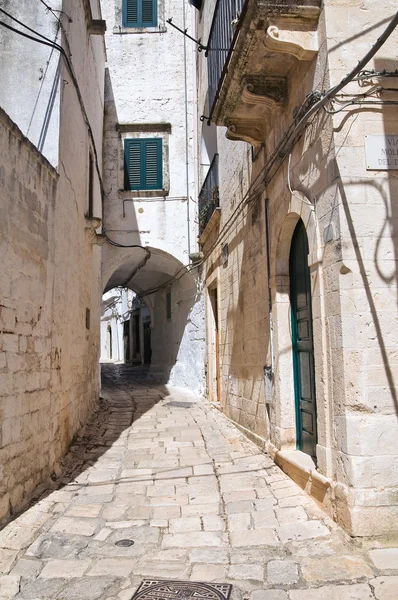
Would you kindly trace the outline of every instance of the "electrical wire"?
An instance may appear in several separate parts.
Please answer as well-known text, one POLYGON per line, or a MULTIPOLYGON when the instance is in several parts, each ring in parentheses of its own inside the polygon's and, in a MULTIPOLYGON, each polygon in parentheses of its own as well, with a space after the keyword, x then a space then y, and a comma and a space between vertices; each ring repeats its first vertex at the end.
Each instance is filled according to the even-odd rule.
POLYGON ((44 36, 10 15, 0 8, 0 11, 7 15, 7 16, 28 30, 34 33, 38 37, 34 37, 15 28, 5 22, 0 20, 0 25, 23 37, 46 46, 57 49, 64 59, 69 73, 76 91, 83 118, 86 124, 91 142, 93 147, 93 151, 97 174, 99 179, 101 194, 102 204, 104 204, 104 199, 105 195, 101 170, 99 164, 98 154, 94 135, 85 107, 83 99, 77 79, 71 62, 64 49, 60 45, 55 43, 44 36))
POLYGON ((371 78, 391 78, 398 77, 398 69, 394 70, 396 71, 389 71, 384 70, 380 72, 376 72, 373 70, 363 70, 351 81, 358 81, 367 80, 371 78))
POLYGON ((109 238, 105 232, 105 237, 108 242, 112 245, 116 247, 125 248, 139 248, 144 250, 150 252, 149 249, 144 246, 137 244, 121 244, 109 238))
MULTIPOLYGON (((40 86, 32 112, 26 134, 29 138, 29 133, 39 101, 50 65, 55 49, 56 48, 51 48, 50 54, 46 63, 46 67, 43 73, 40 86)), ((57 86, 59 78, 59 64, 58 64, 54 81, 53 86, 57 86)), ((60 29, 60 22, 58 22, 57 28, 53 42, 55 42, 58 37, 60 29)), ((38 148, 40 151, 42 148, 39 137, 38 148)))
MULTIPOLYGON (((56 48, 60 53, 64 55, 64 51, 63 48, 54 42, 37 32, 36 32, 27 26, 22 24, 21 22, 16 20, 15 18, 11 17, 14 20, 23 26, 27 29, 33 32, 38 36, 44 40, 48 41, 42 41, 42 40, 22 32, 8 24, 0 20, 0 24, 6 28, 24 37, 31 40, 53 48, 56 48)), ((1 12, 6 12, 2 9, 0 9, 1 12)))
POLYGON ((346 109, 355 105, 357 106, 368 105, 398 105, 398 101, 385 101, 381 100, 377 101, 378 100, 368 101, 359 101, 353 100, 346 103, 342 106, 335 110, 331 110, 323 106, 323 110, 328 114, 332 115, 337 114, 342 111, 346 109))
POLYGON ((47 11, 51 12, 55 18, 59 21, 60 21, 60 18, 54 13, 59 13, 66 16, 69 22, 70 23, 74 22, 73 21, 69 15, 62 10, 54 9, 50 6, 43 0, 39 0, 39 2, 40 2, 46 7, 47 11))

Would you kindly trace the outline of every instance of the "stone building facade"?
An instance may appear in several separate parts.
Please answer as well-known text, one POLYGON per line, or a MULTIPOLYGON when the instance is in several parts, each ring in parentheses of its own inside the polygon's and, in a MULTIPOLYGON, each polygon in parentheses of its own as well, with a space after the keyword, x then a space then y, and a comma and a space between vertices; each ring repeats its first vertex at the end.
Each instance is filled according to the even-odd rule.
POLYGON ((363 66, 358 62, 369 52, 396 13, 396 2, 386 0, 376 3, 363 0, 306 0, 278 2, 225 2, 208 0, 197 14, 197 35, 208 49, 198 54, 198 117, 198 154, 211 147, 212 168, 202 173, 199 212, 207 318, 207 382, 209 398, 219 402, 221 410, 262 447, 352 535, 382 535, 398 530, 397 362, 397 223, 398 163, 393 163, 398 141, 398 87, 396 72, 397 33, 391 33, 363 66), (358 72, 341 88, 331 91, 359 64, 358 72))
POLYGON ((96 0, 52 2, 52 7, 65 12, 49 12, 42 3, 23 3, 13 0, 0 3, 0 21, 39 40, 44 40, 6 15, 5 11, 52 42, 61 42, 65 53, 61 59, 59 47, 43 45, 1 25, 0 69, 2 74, 0 97, 0 181, 1 222, 0 251, 2 262, 0 277, 1 300, 0 315, 0 425, 0 519, 6 518, 25 504, 39 484, 58 474, 60 462, 77 430, 82 426, 98 400, 99 386, 98 368, 101 283, 100 278, 101 259, 99 246, 92 244, 92 227, 97 226, 102 215, 100 185, 102 154, 104 68, 105 53, 102 36, 90 33, 93 23, 101 21, 100 6, 96 0))

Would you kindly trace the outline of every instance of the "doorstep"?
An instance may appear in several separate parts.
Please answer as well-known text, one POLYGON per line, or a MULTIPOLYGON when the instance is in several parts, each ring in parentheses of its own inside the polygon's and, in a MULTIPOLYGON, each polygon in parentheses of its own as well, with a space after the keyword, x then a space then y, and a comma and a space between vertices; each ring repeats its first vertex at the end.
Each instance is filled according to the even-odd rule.
POLYGON ((270 449, 270 453, 275 463, 292 479, 304 490, 322 505, 323 508, 328 512, 328 505, 331 500, 332 480, 319 473, 312 458, 299 450, 279 450, 275 449, 270 449))

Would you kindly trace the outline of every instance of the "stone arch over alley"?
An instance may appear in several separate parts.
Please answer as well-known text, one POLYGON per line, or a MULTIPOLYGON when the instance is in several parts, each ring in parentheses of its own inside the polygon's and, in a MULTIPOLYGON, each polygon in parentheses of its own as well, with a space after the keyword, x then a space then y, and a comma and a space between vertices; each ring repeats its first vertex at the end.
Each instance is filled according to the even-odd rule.
POLYGON ((204 314, 198 270, 194 268, 188 269, 174 256, 163 250, 149 246, 141 246, 130 248, 119 247, 107 244, 103 253, 102 288, 105 293, 115 287, 123 287, 133 290, 144 302, 148 309, 150 317, 150 339, 151 349, 150 374, 152 378, 160 382, 188 388, 199 393, 203 391, 204 314))

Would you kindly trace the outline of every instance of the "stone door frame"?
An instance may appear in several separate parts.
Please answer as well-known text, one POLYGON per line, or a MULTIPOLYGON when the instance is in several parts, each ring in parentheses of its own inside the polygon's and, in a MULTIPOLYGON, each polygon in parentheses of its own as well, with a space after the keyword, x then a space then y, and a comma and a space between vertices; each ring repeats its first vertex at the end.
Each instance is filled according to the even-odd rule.
MULTIPOLYGON (((303 222, 307 234, 309 250, 308 265, 310 270, 315 363, 315 385, 317 401, 317 418, 318 440, 316 450, 317 468, 324 476, 332 476, 331 453, 332 428, 331 405, 328 395, 326 324, 324 302, 324 286, 322 268, 322 248, 314 205, 300 191, 293 191, 279 229, 279 234, 271 243, 271 275, 270 279, 274 328, 275 357, 274 390, 274 422, 271 431, 271 442, 280 450, 296 450, 296 412, 294 390, 293 355, 291 322, 289 259, 292 236, 300 218, 303 222)), ((276 224, 271 224, 272 231, 276 224)))

